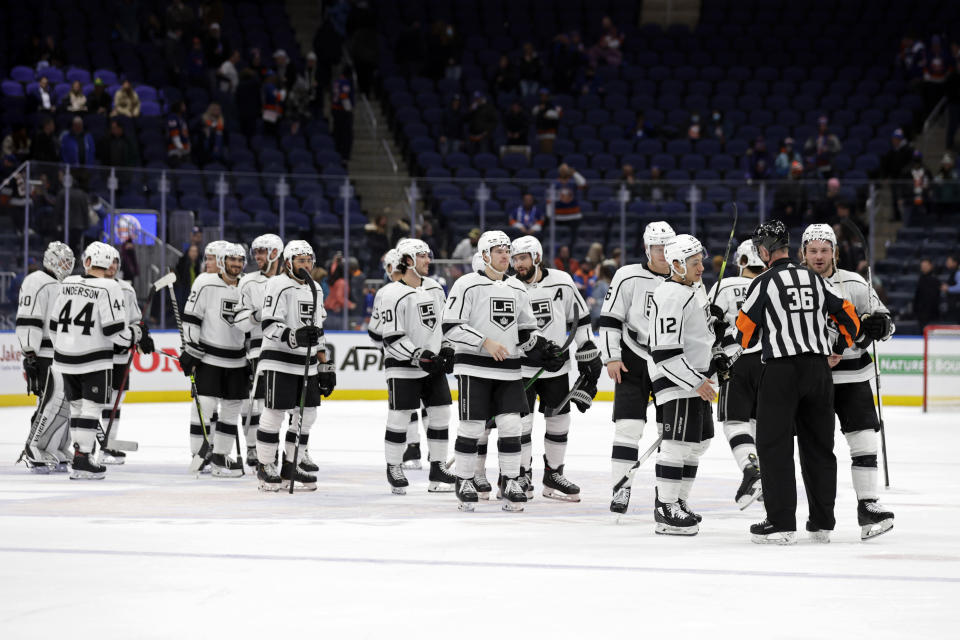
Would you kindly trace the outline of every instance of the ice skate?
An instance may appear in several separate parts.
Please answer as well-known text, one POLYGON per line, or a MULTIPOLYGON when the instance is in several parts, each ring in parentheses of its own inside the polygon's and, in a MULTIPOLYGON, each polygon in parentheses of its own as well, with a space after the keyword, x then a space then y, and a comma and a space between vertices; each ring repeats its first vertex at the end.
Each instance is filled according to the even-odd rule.
POLYGON ((768 544, 791 545, 797 542, 795 530, 782 530, 777 528, 766 519, 761 522, 751 525, 750 530, 753 542, 759 544, 768 544))
POLYGON ((210 473, 210 462, 212 455, 212 449, 206 439, 201 445, 199 450, 193 455, 189 469, 191 473, 202 474, 206 474, 210 473))
POLYGON ((258 462, 256 449, 255 445, 251 447, 247 447, 246 458, 245 462, 248 467, 255 468, 258 466, 258 462))
POLYGON ((503 503, 502 510, 512 512, 520 512, 524 510, 523 504, 528 500, 522 486, 519 478, 508 478, 505 476, 500 476, 498 484, 498 499, 503 499, 503 503))
POLYGON ((527 498, 527 501, 532 501, 534 498, 534 485, 532 479, 532 470, 521 468, 521 473, 518 480, 527 498))
POLYGON ((695 519, 698 524, 702 521, 702 516, 692 510, 684 499, 678 499, 678 502, 681 508, 695 519))
POLYGON ((614 492, 614 494, 610 504, 610 511, 615 514, 617 523, 621 516, 626 513, 628 508, 631 494, 631 488, 624 486, 614 492))
POLYGON ((457 478, 455 485, 455 493, 459 503, 458 509, 461 511, 474 512, 478 499, 478 495, 472 479, 467 479, 457 478))
POLYGON ((409 485, 409 481, 405 477, 402 465, 396 465, 386 464, 386 477, 392 489, 392 493, 398 495, 406 495, 406 489, 409 485))
POLYGON ((121 465, 125 464, 126 454, 122 451, 106 448, 101 450, 99 461, 101 465, 121 465))
POLYGON ((300 470, 306 473, 315 473, 319 471, 319 467, 311 458, 308 450, 304 449, 300 454, 298 461, 298 466, 300 470))
POLYGON ((70 471, 69 466, 72 459, 72 453, 61 450, 56 450, 51 454, 56 458, 57 462, 56 466, 51 471, 55 473, 67 473, 70 471))
POLYGON ((750 462, 744 469, 742 481, 736 493, 735 500, 740 510, 744 510, 756 500, 760 499, 762 495, 762 489, 760 472, 756 463, 757 461, 755 454, 749 454, 748 458, 750 462))
POLYGON ((210 462, 210 471, 212 476, 225 478, 242 476, 242 464, 239 460, 234 460, 229 456, 225 454, 212 454, 210 462))
POLYGON ((421 460, 421 453, 419 443, 409 443, 404 451, 402 459, 402 465, 404 469, 418 470, 422 469, 421 460))
POLYGON ((861 540, 867 540, 876 537, 885 533, 892 529, 894 524, 894 514, 890 511, 878 503, 877 499, 867 499, 858 501, 858 523, 861 528, 861 540))
POLYGON ((92 454, 77 451, 74 456, 72 464, 72 471, 70 477, 71 480, 81 479, 90 480, 105 479, 106 467, 96 464, 90 458, 92 454))
POLYGON ((808 534, 808 536, 811 541, 817 543, 825 544, 830 542, 831 531, 826 529, 819 529, 814 524, 809 521, 808 520, 805 527, 808 534))
POLYGON ((480 471, 473 479, 473 483, 479 499, 484 500, 489 500, 490 494, 492 491, 492 486, 486 477, 485 471, 480 471))
POLYGON ((282 480, 282 488, 287 491, 290 487, 290 483, 294 481, 294 490, 299 488, 308 491, 315 491, 317 488, 317 480, 316 476, 304 473, 299 468, 295 470, 292 462, 287 461, 285 455, 280 470, 280 476, 282 480))
POLYGON ((543 487, 542 496, 560 501, 575 502, 580 502, 580 488, 565 477, 563 473, 564 465, 560 465, 555 469, 551 469, 544 458, 545 467, 543 477, 543 487))
POLYGON ((431 461, 428 482, 428 492, 449 492, 454 491, 454 486, 457 478, 446 469, 443 462, 439 461, 431 461))
POLYGON ((282 486, 282 479, 279 474, 275 463, 263 464, 258 463, 257 468, 257 476, 259 483, 259 490, 270 492, 278 492, 282 486))
POLYGON ((24 461, 29 472, 39 474, 48 474, 56 471, 59 463, 58 458, 52 454, 32 446, 28 446, 23 451, 16 462, 24 461))
POLYGON ((692 536, 697 534, 700 529, 694 516, 682 508, 679 502, 665 503, 655 498, 655 530, 656 534, 671 535, 692 536))

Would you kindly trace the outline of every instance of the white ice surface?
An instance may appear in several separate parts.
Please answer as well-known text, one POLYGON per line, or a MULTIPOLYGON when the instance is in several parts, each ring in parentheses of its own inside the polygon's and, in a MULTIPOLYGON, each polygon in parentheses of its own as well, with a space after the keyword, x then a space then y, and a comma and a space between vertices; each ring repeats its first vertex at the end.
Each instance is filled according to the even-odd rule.
MULTIPOLYGON (((392 496, 386 484, 382 452, 384 402, 330 402, 323 406, 309 447, 321 469, 317 493, 267 495, 257 492, 252 476, 234 480, 193 477, 186 472, 188 404, 125 405, 121 437, 141 443, 125 467, 111 467, 104 482, 71 482, 63 475, 38 476, 13 465, 26 434, 29 409, 0 409, 0 639, 59 637, 79 638, 277 638, 292 632, 311 638, 399 637, 596 638, 857 638, 956 637, 960 596, 960 476, 955 454, 960 448, 960 415, 923 416, 917 409, 886 409, 892 488, 881 492, 881 501, 896 512, 896 528, 871 542, 860 542, 846 443, 838 434, 836 450, 840 469, 836 532, 830 545, 760 546, 750 543, 747 527, 764 515, 758 503, 741 513, 732 501, 740 476, 722 432, 704 457, 690 503, 705 517, 695 538, 655 536, 652 515, 652 459, 638 472, 629 517, 617 526, 609 515, 610 404, 598 403, 586 416, 575 412, 565 472, 582 487, 583 503, 564 505, 539 496, 543 424, 534 432, 537 497, 522 514, 506 514, 494 500, 471 515, 457 512, 453 494, 426 494, 426 471, 408 471, 412 486, 406 496, 392 496)), ((801 488, 798 520, 802 529, 806 507, 801 488)), ((493 452, 487 464, 493 478, 496 464, 493 452)), ((653 440, 648 429, 642 447, 653 440)))

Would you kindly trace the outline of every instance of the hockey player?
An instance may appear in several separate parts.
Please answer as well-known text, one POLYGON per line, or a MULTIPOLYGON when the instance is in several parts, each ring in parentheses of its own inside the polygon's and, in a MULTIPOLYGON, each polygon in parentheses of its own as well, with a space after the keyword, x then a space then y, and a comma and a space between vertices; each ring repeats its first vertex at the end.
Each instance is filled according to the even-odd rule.
MULTIPOLYGON (((618 269, 610 285, 602 306, 600 320, 600 346, 609 377, 615 381, 615 390, 613 416, 615 430, 611 459, 612 482, 614 486, 638 459, 638 447, 645 426, 648 402, 655 393, 650 381, 648 335, 649 316, 654 289, 670 275, 670 268, 664 258, 664 245, 676 235, 671 226, 663 221, 649 223, 645 228, 643 239, 648 262, 644 264, 629 265, 618 269)), ((614 493, 610 506, 612 512, 623 515, 628 509, 632 483, 628 482, 614 493)), ((658 405, 656 411, 659 424, 660 409, 658 405)))
POLYGON ((431 258, 429 246, 420 239, 402 239, 397 246, 397 269, 402 278, 380 289, 376 332, 382 337, 389 397, 389 404, 385 440, 386 472, 388 481, 394 493, 403 494, 409 483, 404 475, 402 461, 410 418, 423 404, 428 416, 428 460, 430 465, 428 492, 451 492, 456 479, 445 468, 451 400, 446 374, 452 372, 454 349, 443 340, 440 316, 446 301, 443 290, 437 282, 427 276, 431 258))
MULTIPOLYGON (((180 356, 180 364, 185 376, 194 373, 201 409, 205 417, 213 414, 219 406, 218 422, 208 433, 208 443, 213 444, 210 459, 211 473, 218 477, 237 477, 242 475, 242 461, 232 459, 230 453, 237 438, 240 407, 249 387, 244 333, 235 323, 240 298, 237 285, 245 263, 245 250, 237 244, 225 243, 218 251, 217 260, 218 274, 206 273, 196 277, 184 309, 183 318, 186 344, 180 356)), ((203 432, 191 425, 191 451, 196 456, 202 456, 203 432)))
MULTIPOLYGON (((885 341, 893 335, 895 329, 888 311, 872 288, 859 274, 836 268, 836 237, 832 228, 825 224, 812 224, 802 233, 801 246, 805 265, 821 276, 833 288, 834 293, 850 301, 860 317, 861 333, 852 347, 844 350, 842 355, 832 355, 827 359, 831 367, 834 386, 834 410, 840 422, 840 428, 849 445, 852 461, 852 480, 858 502, 858 522, 861 527, 861 538, 865 540, 887 532, 893 527, 894 514, 878 502, 877 478, 878 474, 877 459, 878 447, 877 436, 880 426, 875 407, 871 382, 874 377, 873 362, 867 349, 872 341, 885 341)), ((829 541, 829 530, 811 532, 815 540, 829 541)))
POLYGON ((285 412, 299 408, 302 390, 306 384, 306 391, 299 442, 301 449, 306 447, 322 396, 330 396, 337 382, 334 365, 326 361, 322 324, 325 317, 322 296, 318 285, 301 277, 304 270, 309 276, 314 266, 315 255, 310 245, 301 239, 287 242, 283 252, 283 271, 267 282, 262 317, 263 342, 257 373, 265 379, 265 405, 257 433, 257 475, 261 491, 275 491, 289 487, 291 482, 308 490, 316 490, 316 476, 294 468, 292 459, 297 437, 296 428, 300 413, 295 414, 294 423, 286 433, 283 459, 279 471, 276 464, 280 430, 285 412), (305 366, 310 366, 308 378, 304 379, 305 366), (317 288, 314 306, 313 287, 317 288), (310 351, 309 364, 307 360, 308 347, 310 351))
POLYGON ((742 481, 735 495, 735 500, 740 509, 744 509, 761 496, 762 492, 755 440, 756 434, 756 395, 761 369, 761 345, 755 345, 738 356, 740 348, 736 341, 736 319, 750 283, 765 267, 751 241, 747 240, 740 244, 735 254, 735 261, 739 267, 739 276, 726 277, 709 291, 708 298, 714 302, 716 315, 720 316, 727 327, 720 345, 730 358, 736 358, 731 370, 729 381, 721 383, 718 406, 718 418, 723 424, 724 432, 738 466, 742 472, 742 481))
POLYGON ((73 455, 69 427, 69 411, 61 374, 51 369, 54 355, 54 347, 50 331, 50 320, 54 318, 54 304, 59 293, 59 283, 73 271, 75 259, 72 250, 63 242, 51 242, 44 253, 43 268, 27 275, 20 286, 16 319, 16 333, 23 356, 23 366, 29 393, 38 396, 38 406, 31 419, 31 428, 26 445, 18 461, 24 460, 28 469, 36 473, 65 472, 73 455))
POLYGON ((128 322, 122 290, 116 281, 107 277, 107 271, 113 265, 114 253, 112 248, 100 242, 92 242, 84 252, 83 263, 86 275, 68 276, 61 284, 50 323, 55 349, 53 369, 63 375, 64 384, 71 411, 71 432, 75 449, 70 479, 103 479, 107 468, 96 463, 91 457, 103 409, 111 397, 114 347, 135 348, 142 336, 140 326, 128 322))
POLYGON ((729 371, 729 358, 720 350, 713 355, 714 334, 708 322, 709 312, 701 282, 705 252, 698 239, 686 234, 679 234, 664 246, 664 256, 671 269, 671 277, 654 290, 649 323, 650 350, 654 365, 650 379, 657 391, 657 403, 662 412, 662 440, 656 466, 655 530, 657 534, 680 535, 695 535, 699 530, 698 517, 685 506, 697 472, 699 458, 705 452, 714 433, 711 402, 717 396, 712 371, 729 371))
MULTIPOLYGON (((257 265, 257 270, 243 275, 239 283, 240 309, 235 317, 235 325, 246 334, 248 369, 249 374, 255 373, 262 344, 262 332, 261 325, 264 296, 268 279, 278 274, 280 266, 283 247, 283 241, 275 234, 266 234, 256 237, 251 244, 250 252, 257 265)), ((252 376, 251 385, 255 385, 252 403, 250 397, 245 398, 241 405, 241 416, 246 446, 246 465, 255 468, 257 464, 256 449, 256 435, 263 406, 264 388, 260 378, 252 376)), ((304 451, 300 461, 300 466, 314 466, 304 451)))
POLYGON ((526 291, 518 282, 504 279, 510 263, 510 239, 504 232, 488 230, 477 242, 485 264, 485 271, 462 275, 451 289, 443 317, 444 335, 455 347, 454 371, 458 379, 460 420, 455 448, 456 460, 456 494, 462 511, 472 511, 478 499, 474 481, 478 440, 483 434, 488 420, 495 417, 498 430, 498 449, 501 475, 498 482, 504 502, 503 510, 522 511, 527 498, 519 483, 520 467, 521 413, 528 411, 522 380, 520 353, 540 358, 548 372, 558 371, 565 363, 558 346, 538 333, 526 291))
MULTIPOLYGON (((597 392, 597 384, 602 366, 599 352, 592 338, 589 310, 569 274, 542 266, 543 250, 540 242, 534 236, 524 236, 514 240, 511 246, 512 260, 517 280, 526 289, 539 331, 544 337, 558 344, 565 342, 568 330, 575 332, 577 366, 580 376, 575 385, 585 393, 572 400, 584 413, 597 392), (580 311, 577 326, 572 326, 574 307, 580 311)), ((532 432, 536 399, 540 397, 540 412, 544 413, 547 406, 560 412, 545 418, 543 496, 563 501, 580 502, 580 488, 564 476, 564 462, 570 423, 570 403, 563 404, 568 394, 570 362, 568 353, 563 353, 564 365, 557 371, 543 374, 531 384, 530 380, 540 369, 541 363, 527 356, 521 359, 528 410, 521 418, 521 483, 529 499, 533 498, 532 465, 532 432)))

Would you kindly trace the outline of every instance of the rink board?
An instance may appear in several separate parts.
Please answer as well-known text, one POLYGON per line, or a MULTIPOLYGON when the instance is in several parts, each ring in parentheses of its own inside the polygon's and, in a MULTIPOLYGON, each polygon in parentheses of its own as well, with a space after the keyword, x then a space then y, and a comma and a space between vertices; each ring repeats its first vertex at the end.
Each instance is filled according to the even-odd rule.
MULTIPOLYGON (((326 332, 327 348, 337 366, 337 388, 330 398, 338 400, 386 400, 382 356, 364 332, 326 332)), ((922 403, 923 340, 918 337, 893 338, 879 347, 885 405, 918 406, 922 403)), ((127 402, 189 401, 189 381, 181 374, 177 361, 158 354, 144 355, 136 354, 128 383, 127 402)), ((34 404, 35 398, 26 394, 19 345, 14 332, 0 332, 0 406, 26 406, 34 404)), ((175 356, 179 351, 180 339, 176 331, 156 331, 152 334, 158 349, 175 356)), ((613 398, 613 382, 605 375, 601 375, 597 400, 610 402, 613 398)), ((946 373, 956 377, 960 386, 960 366, 950 368, 946 373)), ((451 388, 456 399, 456 380, 450 375, 451 388)), ((571 374, 571 384, 576 377, 571 374)))

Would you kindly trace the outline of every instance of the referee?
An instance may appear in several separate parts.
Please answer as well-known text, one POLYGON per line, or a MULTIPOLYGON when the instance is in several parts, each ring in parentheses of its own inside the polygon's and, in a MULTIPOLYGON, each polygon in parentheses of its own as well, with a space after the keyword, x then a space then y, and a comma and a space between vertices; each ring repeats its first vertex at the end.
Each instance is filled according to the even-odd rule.
POLYGON ((820 276, 791 262, 789 258, 789 235, 783 222, 772 220, 757 227, 751 239, 768 268, 751 283, 736 323, 740 345, 745 349, 761 341, 763 367, 758 387, 757 410, 757 449, 760 462, 766 520, 749 528, 755 543, 792 544, 796 542, 796 491, 793 440, 794 431, 797 436, 801 466, 809 507, 808 531, 832 530, 835 525, 834 508, 838 467, 834 453, 833 382, 827 359, 832 351, 827 331, 828 317, 835 322, 846 345, 851 346, 859 331, 859 321, 852 303, 832 294, 820 276))

